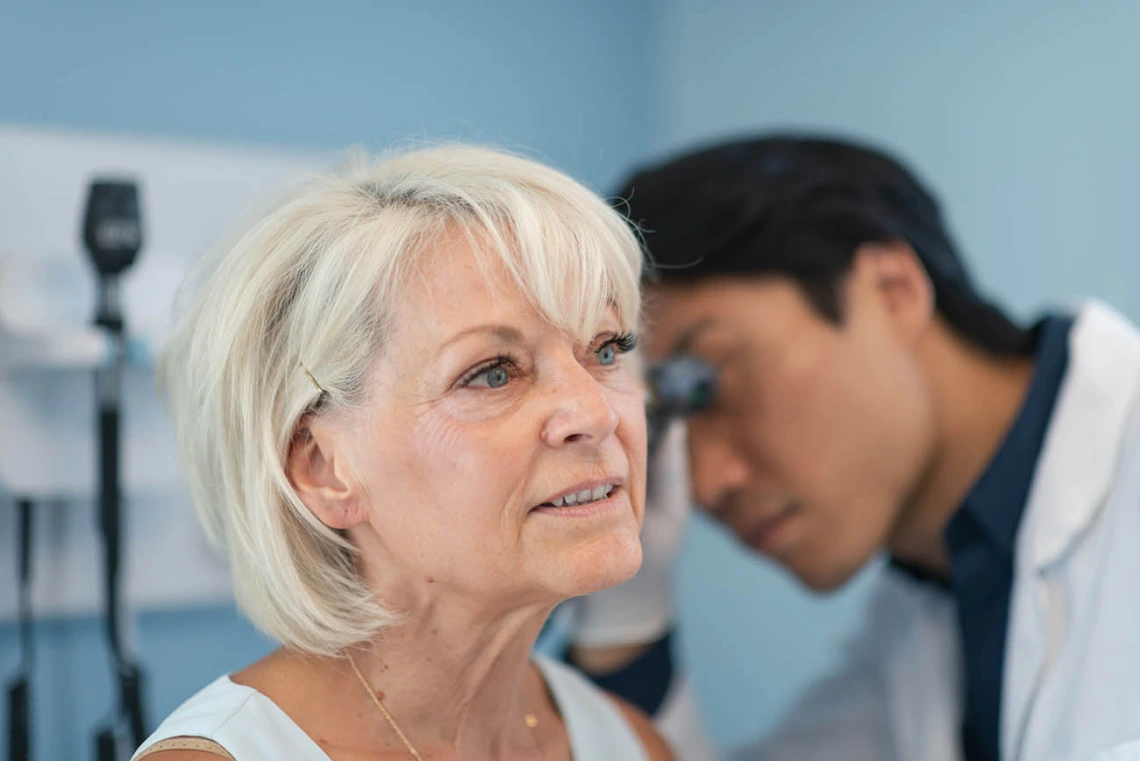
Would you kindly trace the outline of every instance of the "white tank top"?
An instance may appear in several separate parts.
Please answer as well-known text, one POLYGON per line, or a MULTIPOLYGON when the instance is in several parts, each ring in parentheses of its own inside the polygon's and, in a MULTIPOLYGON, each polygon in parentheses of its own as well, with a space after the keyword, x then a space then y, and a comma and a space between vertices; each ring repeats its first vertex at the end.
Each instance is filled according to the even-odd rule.
MULTIPOLYGON (((223 675, 185 702, 170 715, 137 751, 135 756, 159 741, 177 737, 197 737, 209 739, 221 746, 238 761, 331 761, 320 747, 268 698, 252 688, 236 684, 223 675)), ((535 654, 534 661, 540 670, 564 721, 574 761, 648 761, 648 756, 635 731, 612 701, 580 673, 556 661, 535 654)))

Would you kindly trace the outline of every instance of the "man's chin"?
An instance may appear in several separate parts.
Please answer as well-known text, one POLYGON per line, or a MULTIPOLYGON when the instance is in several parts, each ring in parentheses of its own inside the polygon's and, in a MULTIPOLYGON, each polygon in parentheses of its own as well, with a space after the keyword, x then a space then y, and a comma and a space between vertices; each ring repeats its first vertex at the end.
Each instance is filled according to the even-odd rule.
POLYGON ((816 563, 797 563, 778 560, 779 564, 797 580, 801 586, 817 594, 828 594, 838 591, 846 586, 861 570, 862 566, 856 566, 852 568, 846 565, 827 566, 816 563))

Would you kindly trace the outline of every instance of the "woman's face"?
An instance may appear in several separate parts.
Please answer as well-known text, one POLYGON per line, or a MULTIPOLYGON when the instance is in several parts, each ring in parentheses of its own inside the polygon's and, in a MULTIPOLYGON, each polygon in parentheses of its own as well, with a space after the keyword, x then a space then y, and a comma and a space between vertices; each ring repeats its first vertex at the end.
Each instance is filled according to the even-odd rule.
POLYGON ((458 592, 466 602, 510 606, 528 602, 550 603, 620 583, 635 574, 641 562, 639 530, 644 510, 646 439, 642 388, 622 350, 628 348, 616 312, 610 309, 586 344, 550 325, 494 267, 481 266, 469 244, 452 238, 428 259, 396 308, 393 331, 370 379, 370 397, 361 411, 333 424, 350 461, 348 480, 366 520, 349 531, 361 550, 365 568, 387 605, 414 606, 443 592, 458 592))

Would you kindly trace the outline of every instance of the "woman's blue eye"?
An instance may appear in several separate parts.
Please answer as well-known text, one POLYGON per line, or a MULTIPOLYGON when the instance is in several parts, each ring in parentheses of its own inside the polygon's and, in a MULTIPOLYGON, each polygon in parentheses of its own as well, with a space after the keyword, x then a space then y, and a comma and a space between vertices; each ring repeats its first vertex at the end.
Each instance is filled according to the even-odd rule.
POLYGON ((486 379, 486 385, 490 388, 500 388, 505 386, 509 383, 510 377, 506 368, 500 365, 488 369, 482 374, 486 379))
POLYGON ((513 378, 521 377, 518 359, 505 355, 487 361, 481 368, 474 369, 458 383, 463 387, 481 389, 500 389, 510 384, 513 378))
POLYGON ((599 348, 596 354, 601 365, 606 366, 612 365, 616 362, 617 353, 613 343, 608 343, 599 348))

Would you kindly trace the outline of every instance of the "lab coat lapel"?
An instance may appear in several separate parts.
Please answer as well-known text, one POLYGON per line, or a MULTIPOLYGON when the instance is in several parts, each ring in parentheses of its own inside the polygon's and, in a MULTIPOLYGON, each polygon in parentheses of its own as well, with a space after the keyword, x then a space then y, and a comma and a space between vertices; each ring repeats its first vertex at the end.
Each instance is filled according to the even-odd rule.
POLYGON ((1120 447, 1140 384, 1140 336, 1126 320, 1104 305, 1092 303, 1081 310, 1070 336, 1069 366, 1046 439, 1019 534, 1006 649, 1001 734, 1001 758, 1013 760, 1021 757, 1032 722, 1034 699, 1048 673, 1049 662, 1063 644, 1065 622, 1058 619, 1060 584, 1050 576, 1094 519, 1114 481, 1120 447))

